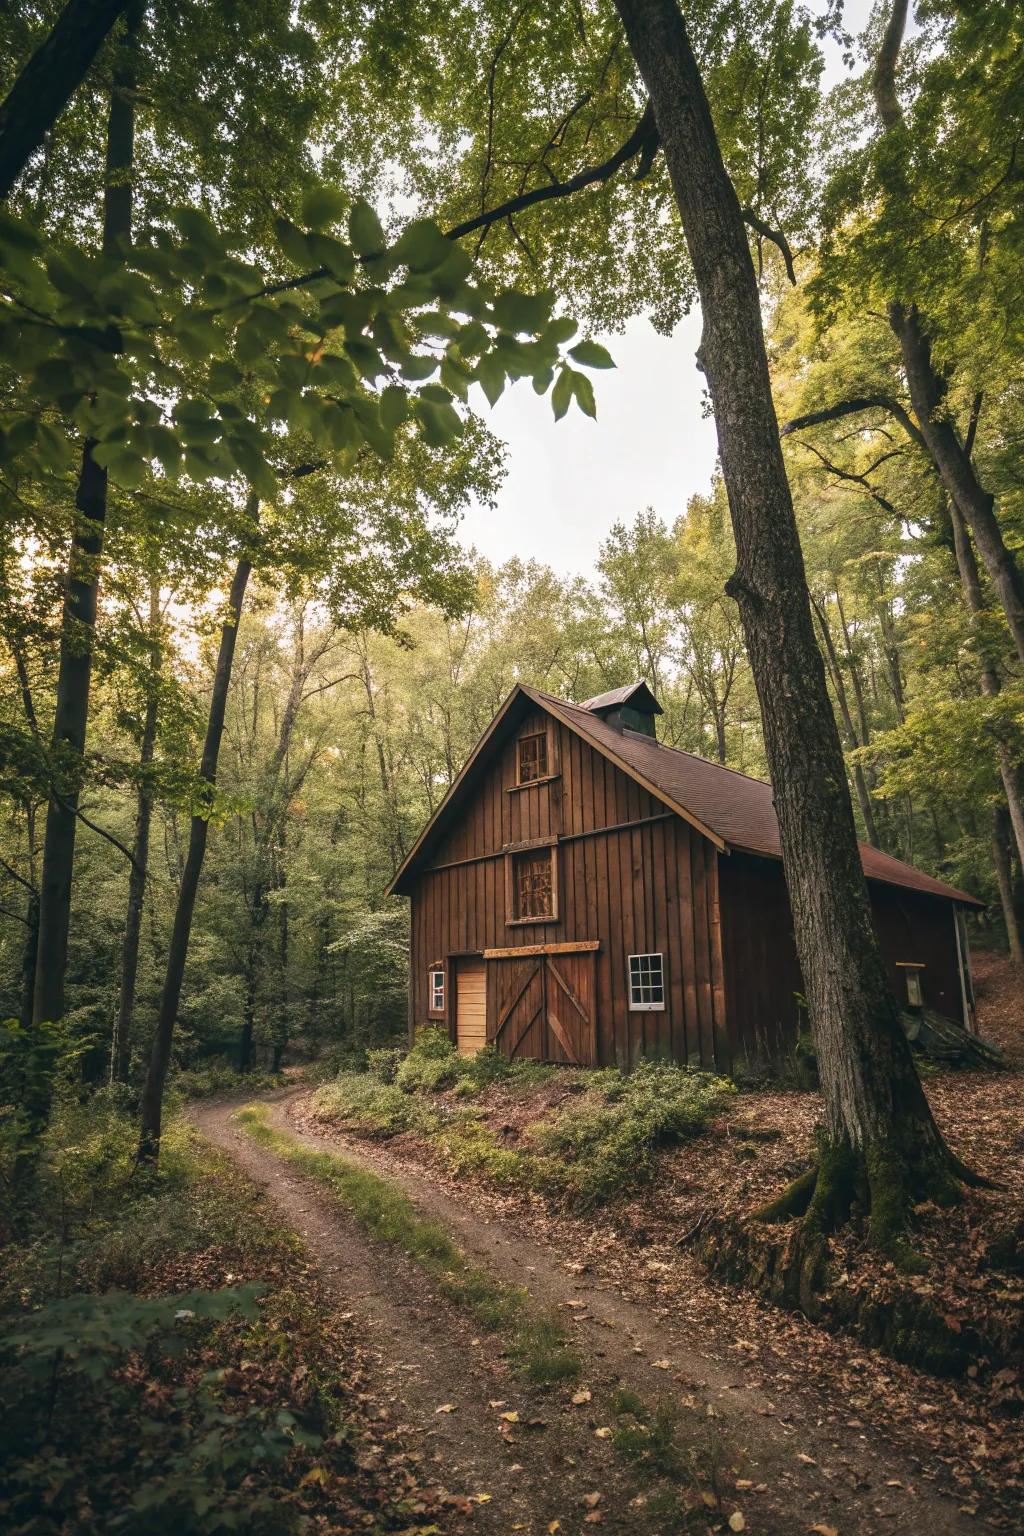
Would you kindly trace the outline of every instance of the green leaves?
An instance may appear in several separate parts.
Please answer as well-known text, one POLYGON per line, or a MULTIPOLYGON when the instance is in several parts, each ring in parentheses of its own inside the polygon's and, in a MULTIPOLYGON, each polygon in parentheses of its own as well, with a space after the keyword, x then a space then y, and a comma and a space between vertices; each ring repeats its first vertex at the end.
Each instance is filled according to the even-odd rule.
MULTIPOLYGON (((0 255, 13 293, 0 299, 0 328, 5 354, 17 360, 25 408, 15 417, 0 415, 0 455, 22 473, 62 474, 80 454, 82 437, 94 439, 96 460, 124 490, 135 490, 155 475, 201 481, 243 479, 269 503, 278 492, 276 464, 289 462, 285 433, 304 437, 303 449, 345 466, 361 446, 389 459, 398 434, 417 430, 430 448, 445 449, 465 430, 455 401, 466 401, 475 381, 493 406, 511 379, 530 378, 538 394, 554 387, 554 414, 562 416, 573 398, 591 416, 595 397, 585 378, 566 365, 561 348, 577 329, 571 318, 552 318, 552 293, 493 292, 473 284, 470 257, 429 218, 412 221, 389 249, 380 220, 361 198, 349 209, 350 244, 325 230, 342 216, 347 199, 336 189, 318 185, 305 193, 301 226, 278 218, 274 269, 294 276, 268 276, 249 265, 246 238, 221 232, 202 209, 178 209, 168 228, 141 233, 135 246, 112 259, 60 242, 40 242, 25 221, 0 220, 0 255)), ((580 342, 571 355, 586 366, 610 366, 610 357, 594 342, 580 342)))
POLYGON ((597 369, 610 369, 616 366, 611 355, 605 347, 592 340, 585 340, 570 349, 569 355, 582 366, 597 369))
POLYGON ((583 414, 596 418, 596 404, 592 384, 586 376, 564 365, 559 372, 552 393, 552 405, 556 421, 564 417, 574 397, 583 414))
POLYGON ((341 218, 347 205, 347 200, 341 192, 334 188, 322 185, 309 190, 302 199, 302 220, 309 228, 315 231, 323 230, 341 218))
POLYGON ((371 205, 365 199, 357 199, 353 205, 349 217, 349 232, 351 243, 357 255, 367 257, 381 254, 386 249, 386 238, 381 223, 371 205))

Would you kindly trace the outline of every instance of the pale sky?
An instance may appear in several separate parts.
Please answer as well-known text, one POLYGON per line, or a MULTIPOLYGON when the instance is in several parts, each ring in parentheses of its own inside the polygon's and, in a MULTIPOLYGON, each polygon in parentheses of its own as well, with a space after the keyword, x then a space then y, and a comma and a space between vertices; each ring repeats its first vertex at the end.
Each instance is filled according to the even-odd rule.
MULTIPOLYGON (((624 334, 601 338, 612 352, 617 369, 593 373, 599 420, 584 417, 574 405, 560 423, 554 421, 549 397, 537 397, 527 379, 506 390, 492 411, 481 401, 484 421, 509 445, 507 475, 495 509, 472 507, 460 526, 459 539, 497 564, 513 556, 538 559, 563 574, 591 572, 601 542, 616 520, 631 521, 637 512, 650 505, 669 523, 683 510, 690 495, 708 489, 718 455, 714 422, 702 416, 703 379, 694 362, 702 325, 697 309, 681 322, 670 339, 657 334, 645 316, 630 321, 624 334)), ((861 31, 871 10, 870 0, 847 0, 844 22, 851 31, 861 31)), ((827 89, 845 76, 838 47, 828 41, 824 82, 827 89)))

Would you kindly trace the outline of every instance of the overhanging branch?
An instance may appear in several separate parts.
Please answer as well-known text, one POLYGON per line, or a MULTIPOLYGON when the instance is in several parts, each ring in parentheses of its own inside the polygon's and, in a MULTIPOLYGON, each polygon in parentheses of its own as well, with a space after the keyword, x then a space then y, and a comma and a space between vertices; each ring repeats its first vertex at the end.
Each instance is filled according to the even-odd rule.
POLYGON ((789 436, 793 432, 875 408, 884 409, 896 419, 916 444, 925 448, 924 440, 919 428, 904 406, 893 397, 884 394, 852 398, 829 407, 794 418, 784 424, 780 431, 780 436, 789 436))

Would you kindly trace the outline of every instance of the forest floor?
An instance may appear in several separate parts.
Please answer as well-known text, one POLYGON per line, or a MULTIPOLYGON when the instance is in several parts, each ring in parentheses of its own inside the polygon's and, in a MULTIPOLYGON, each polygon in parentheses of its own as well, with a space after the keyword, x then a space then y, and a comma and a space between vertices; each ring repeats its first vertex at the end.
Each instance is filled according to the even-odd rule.
MULTIPOLYGON (((764 1117, 785 1134, 770 1142, 706 1135, 665 1157, 655 1185, 613 1209, 569 1216, 535 1194, 503 1191, 446 1172, 429 1145, 409 1132, 382 1145, 352 1136, 313 1117, 310 1091, 297 1088, 268 1104, 268 1126, 292 1146, 342 1157, 348 1166, 372 1170, 406 1193, 423 1216, 441 1224, 473 1263, 503 1283, 526 1286, 533 1304, 560 1315, 582 1365, 580 1379, 539 1391, 517 1380, 500 1340, 485 1333, 401 1252, 370 1239, 351 1213, 295 1164, 247 1136, 223 1104, 194 1109, 196 1124, 256 1179, 308 1246, 327 1290, 370 1343, 398 1421, 419 1442, 449 1496, 481 1530, 538 1532, 721 1530, 849 1536, 1020 1528, 1021 1420, 1008 1417, 982 1383, 938 1381, 711 1280, 679 1238, 714 1190, 724 1198, 776 1181, 804 1148, 814 1116, 813 1095, 759 1093, 740 1097, 729 1118, 764 1117)), ((928 1083, 939 1115, 965 1104, 978 1123, 977 1143, 964 1146, 978 1164, 1007 1173, 1009 1143, 1020 1136, 1021 1078, 947 1074, 928 1083)), ((1019 1000, 981 965, 985 1032, 1016 1050, 1019 1000)), ((491 1109, 503 1122, 528 1112, 493 1088, 491 1109)))

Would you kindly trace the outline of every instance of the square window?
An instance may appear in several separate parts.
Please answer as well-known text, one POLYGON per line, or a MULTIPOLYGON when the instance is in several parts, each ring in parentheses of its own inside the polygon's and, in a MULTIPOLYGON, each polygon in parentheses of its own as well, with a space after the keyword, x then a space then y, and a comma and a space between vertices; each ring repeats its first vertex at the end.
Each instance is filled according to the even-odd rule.
POLYGON ((521 737, 518 743, 518 784, 526 784, 548 777, 548 748, 546 731, 521 737))
POLYGON ((445 974, 443 969, 431 969, 429 973, 429 1012, 433 1014, 443 1014, 445 1005, 445 974))
POLYGON ((550 917, 554 915, 553 849, 544 848, 540 850, 529 850, 514 855, 512 863, 512 892, 514 915, 517 920, 532 918, 550 917))
POLYGON ((663 957, 661 953, 632 954, 628 957, 629 975, 629 1007, 631 1011, 662 1011, 665 1006, 663 957))

